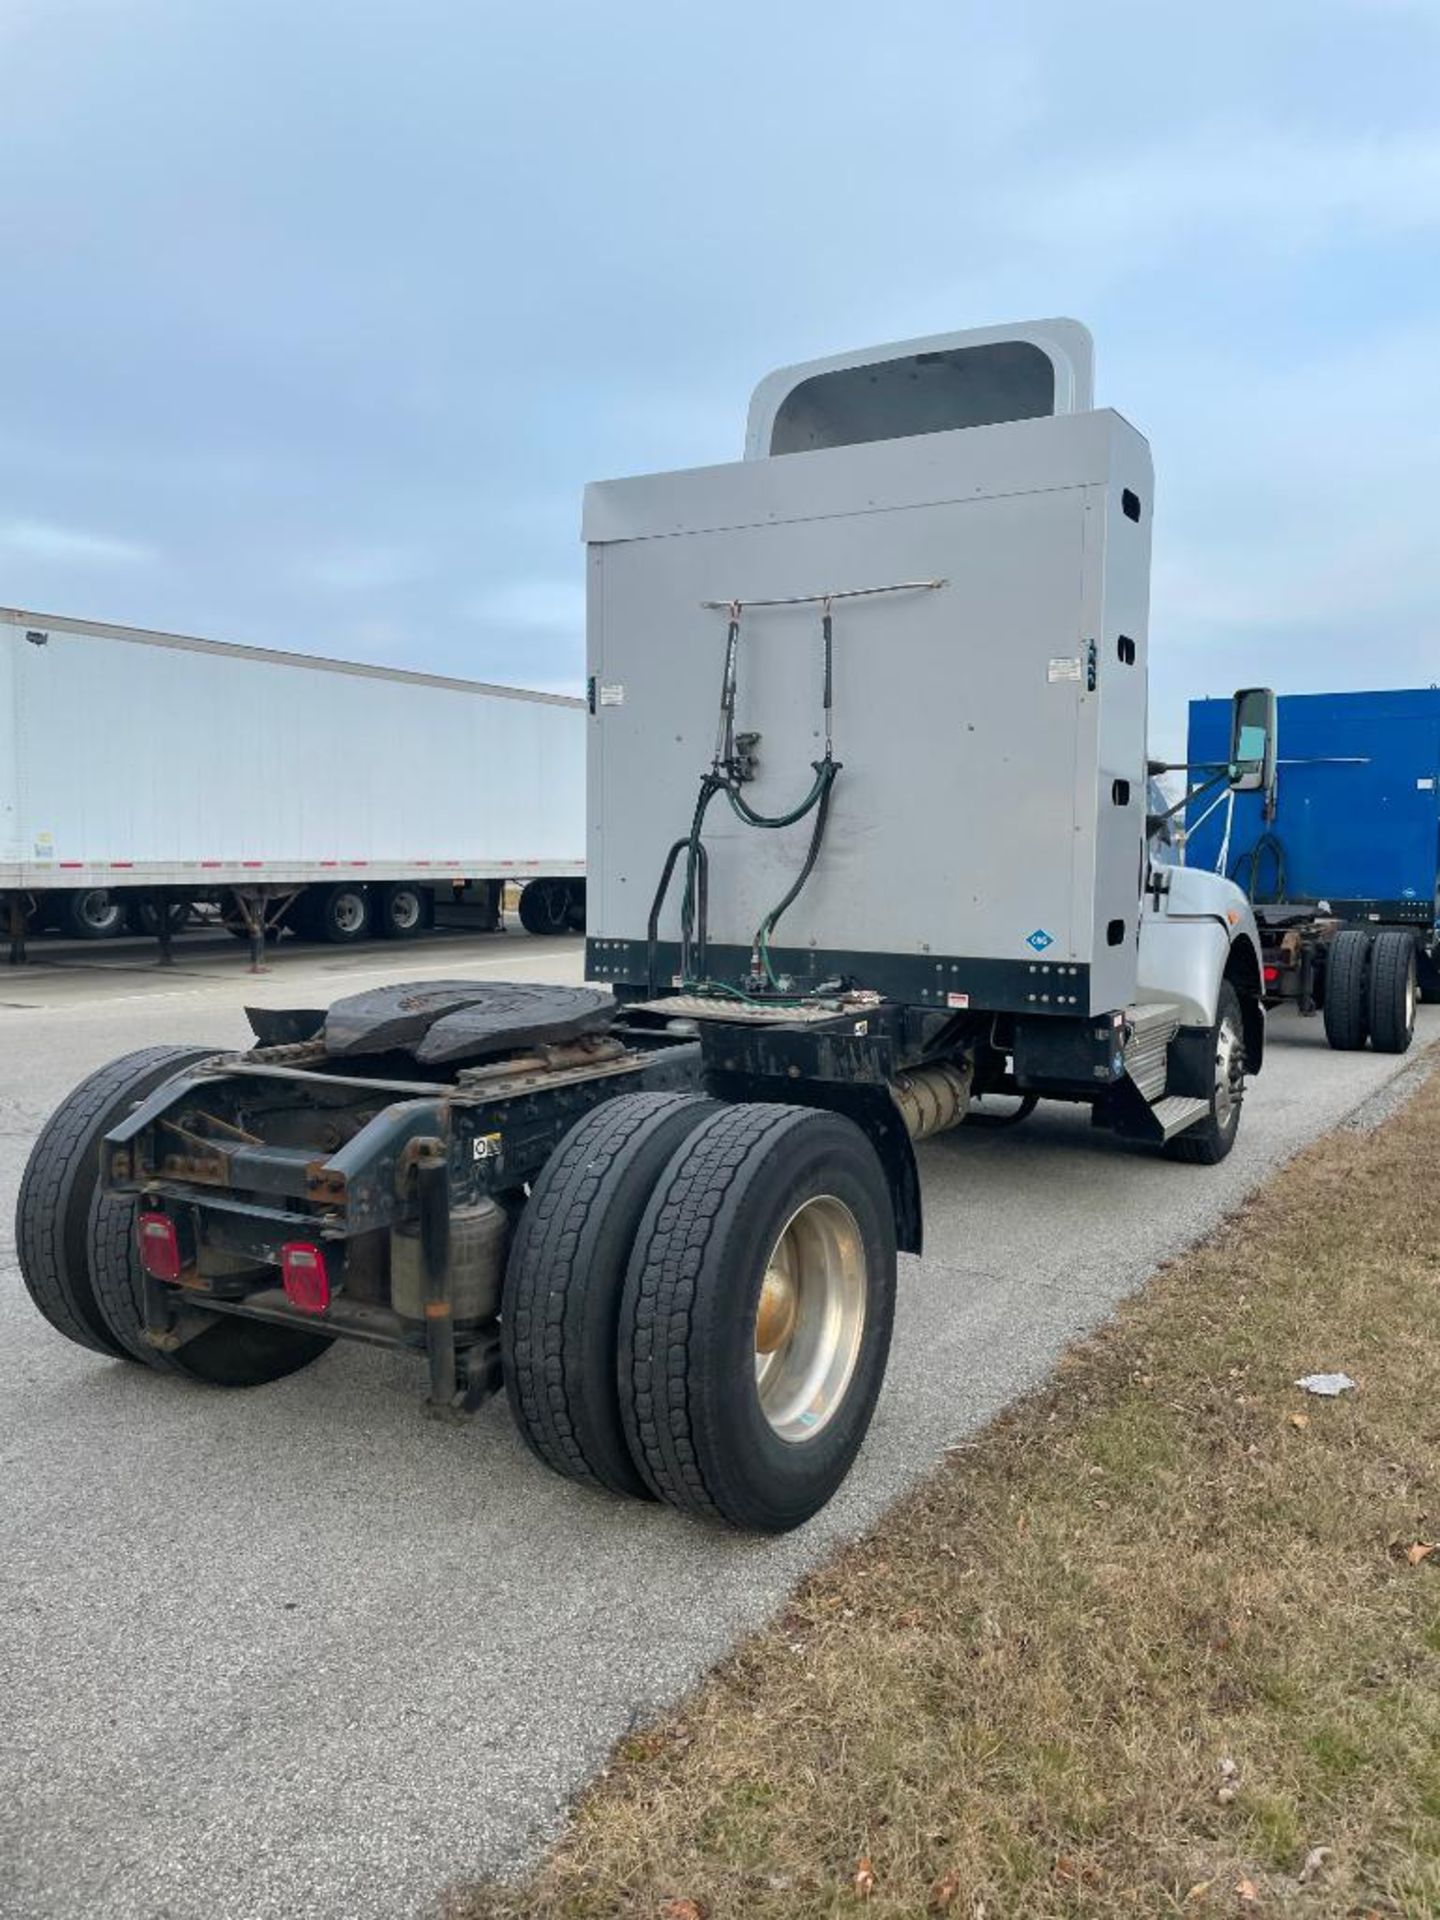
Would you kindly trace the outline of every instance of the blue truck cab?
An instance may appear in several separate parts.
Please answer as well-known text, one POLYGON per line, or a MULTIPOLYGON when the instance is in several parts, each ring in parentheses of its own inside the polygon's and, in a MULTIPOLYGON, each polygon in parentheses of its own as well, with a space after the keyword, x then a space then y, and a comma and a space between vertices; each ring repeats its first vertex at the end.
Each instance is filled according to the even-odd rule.
MULTIPOLYGON (((1267 999, 1272 1005, 1293 1002, 1305 1013, 1324 1012, 1332 1046, 1372 1044, 1392 1051, 1408 1046, 1417 991, 1440 996, 1435 934, 1440 917, 1440 688, 1287 695, 1279 699, 1274 791, 1194 797, 1187 811, 1185 863, 1228 874, 1251 896, 1261 930, 1267 999)), ((1225 761, 1230 752, 1231 702, 1208 698, 1190 704, 1187 759, 1193 768, 1225 761)))

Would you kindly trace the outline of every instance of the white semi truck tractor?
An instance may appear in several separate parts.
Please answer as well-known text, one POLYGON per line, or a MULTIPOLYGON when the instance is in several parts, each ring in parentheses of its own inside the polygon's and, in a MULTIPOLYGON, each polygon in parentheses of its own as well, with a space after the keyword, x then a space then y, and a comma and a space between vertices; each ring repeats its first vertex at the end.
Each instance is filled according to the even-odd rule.
MULTIPOLYGON (((61 1106, 36 1141, 20 1194, 17 1242, 30 1295, 59 1332, 98 1352, 221 1386, 255 1386, 312 1364, 338 1338, 414 1352, 436 1414, 466 1413, 502 1387, 529 1446, 559 1474, 747 1528, 780 1531, 806 1521, 836 1490, 861 1448, 887 1368, 899 1252, 922 1250, 918 1140, 1044 1099, 1080 1103, 1099 1126, 1187 1163, 1214 1164, 1231 1150, 1264 1034, 1260 947, 1248 901, 1229 881, 1154 858, 1146 800, 1146 660, 1152 478, 1147 443, 1118 413, 1092 406, 1092 342, 1076 322, 1053 321, 937 336, 789 368, 761 382, 740 462, 599 484, 588 491, 588 988, 446 981, 394 986, 319 1008, 252 1013, 256 1044, 239 1054, 154 1046, 92 1074, 61 1106)), ((1242 790, 1268 778, 1268 708, 1247 695, 1220 779, 1242 790)))

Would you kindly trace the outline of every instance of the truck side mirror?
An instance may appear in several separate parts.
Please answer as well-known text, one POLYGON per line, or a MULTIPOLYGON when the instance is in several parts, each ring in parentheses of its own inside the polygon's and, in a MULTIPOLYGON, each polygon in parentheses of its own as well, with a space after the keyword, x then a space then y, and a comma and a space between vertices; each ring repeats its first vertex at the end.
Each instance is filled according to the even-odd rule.
POLYGON ((1232 702, 1228 784, 1233 792, 1259 791, 1272 798, 1275 790, 1277 757, 1277 703, 1274 691, 1265 687, 1237 690, 1232 702))

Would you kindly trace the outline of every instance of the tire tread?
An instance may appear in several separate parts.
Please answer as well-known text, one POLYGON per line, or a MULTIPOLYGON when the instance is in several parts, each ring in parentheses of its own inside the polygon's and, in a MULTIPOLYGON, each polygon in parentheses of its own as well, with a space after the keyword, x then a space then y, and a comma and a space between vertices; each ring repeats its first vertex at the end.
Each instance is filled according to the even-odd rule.
POLYGON ((705 1476, 695 1426, 689 1370, 695 1334, 696 1281, 722 1209, 748 1164, 774 1147, 783 1133, 805 1123, 813 1109, 757 1104, 727 1106, 694 1133, 657 1183, 647 1220, 636 1240, 621 1336, 622 1408, 632 1453, 654 1492, 669 1504, 708 1518, 727 1518, 705 1476))
POLYGON ((112 1328, 92 1281, 86 1257, 89 1205, 79 1220, 71 1219, 77 1201, 76 1184, 109 1116, 128 1099, 139 1099, 187 1063, 207 1057, 211 1050, 162 1045, 130 1052, 92 1073, 67 1095, 44 1124, 27 1160, 16 1205, 15 1237, 21 1276, 34 1304, 56 1330, 75 1343, 111 1358, 142 1359, 112 1328))
MULTIPOLYGON (((519 1224, 507 1268, 502 1315, 502 1345, 507 1393, 520 1433, 540 1460, 564 1477, 634 1495, 648 1491, 637 1469, 606 1458, 606 1448, 589 1436, 592 1414, 584 1403, 587 1354, 584 1318, 588 1280, 587 1235, 599 1230, 599 1211, 614 1204, 621 1183, 641 1178, 647 1162, 657 1174, 693 1124, 701 1120, 713 1104, 701 1096, 682 1093, 642 1093, 607 1101, 568 1132, 543 1170, 519 1224)), ((606 1360, 607 1387, 613 1378, 613 1348, 606 1360)))
POLYGON ((1407 991, 1416 963, 1414 938, 1399 929, 1385 929, 1376 936, 1372 946, 1368 1006, 1371 1041, 1375 1051, 1400 1055, 1409 1050, 1413 1037, 1413 1026, 1406 1022, 1407 991))
POLYGON ((1332 1050, 1353 1051, 1363 1049, 1369 1034, 1370 1015, 1367 980, 1371 945, 1368 935, 1357 929, 1344 929, 1333 939, 1327 959, 1323 1013, 1326 1038, 1332 1050))

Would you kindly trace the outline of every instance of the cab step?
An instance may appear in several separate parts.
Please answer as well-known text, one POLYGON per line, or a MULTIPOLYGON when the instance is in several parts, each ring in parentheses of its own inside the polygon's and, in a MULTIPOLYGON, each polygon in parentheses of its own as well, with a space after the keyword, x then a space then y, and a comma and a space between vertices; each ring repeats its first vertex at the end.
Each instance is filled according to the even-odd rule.
POLYGON ((1147 1103, 1152 1105, 1164 1095, 1167 1079, 1169 1046, 1181 1026, 1183 1008, 1176 1002, 1159 1001, 1126 1008, 1125 1021, 1129 1036, 1123 1049, 1126 1074, 1147 1103))
POLYGON ((1151 1117, 1160 1130, 1160 1139, 1167 1142, 1207 1117, 1210 1107, 1207 1100, 1177 1095, 1163 1098, 1151 1106, 1151 1117))

